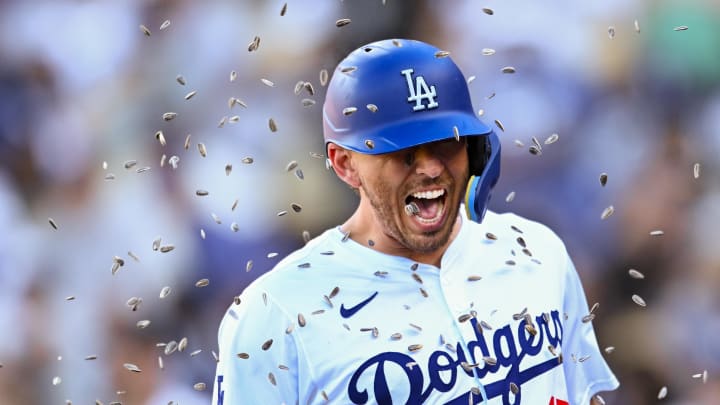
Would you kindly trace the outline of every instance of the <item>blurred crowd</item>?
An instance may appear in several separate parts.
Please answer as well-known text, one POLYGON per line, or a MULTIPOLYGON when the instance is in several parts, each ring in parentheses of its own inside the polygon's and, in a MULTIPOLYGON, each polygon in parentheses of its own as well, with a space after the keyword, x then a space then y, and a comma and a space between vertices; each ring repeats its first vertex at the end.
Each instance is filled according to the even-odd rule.
POLYGON ((343 221, 353 210, 356 196, 325 168, 321 115, 324 90, 319 71, 332 69, 346 53, 369 41, 393 37, 421 39, 448 51, 466 75, 476 109, 485 122, 495 125, 503 143, 502 175, 490 202, 493 211, 512 211, 548 225, 563 238, 583 280, 589 304, 600 303, 593 322, 606 358, 622 384, 616 392, 602 395, 609 404, 654 404, 662 386, 667 386, 667 404, 713 404, 720 395, 720 314, 720 250, 715 239, 720 222, 720 3, 712 0, 614 0, 599 2, 504 0, 473 1, 327 0, 142 0, 0 0, 0 253, 0 404, 129 403, 133 404, 208 404, 214 377, 217 327, 225 309, 245 286, 310 237, 343 221), (534 137, 542 147, 540 155, 528 153, 534 137), (641 308, 630 297, 641 296, 648 305, 641 308), (351 18, 350 25, 335 27, 339 18, 351 18), (643 273, 643 280, 629 276, 629 268, 643 273), (601 213, 611 205, 614 213, 602 220, 601 213), (597 179, 606 172, 606 186, 597 179))

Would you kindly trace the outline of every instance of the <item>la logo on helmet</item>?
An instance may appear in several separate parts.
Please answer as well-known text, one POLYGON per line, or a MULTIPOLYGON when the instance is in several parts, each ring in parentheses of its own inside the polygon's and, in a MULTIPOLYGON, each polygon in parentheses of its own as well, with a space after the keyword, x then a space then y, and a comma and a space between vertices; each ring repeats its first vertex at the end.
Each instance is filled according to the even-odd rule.
POLYGON ((435 101, 436 93, 435 86, 428 86, 423 77, 418 75, 415 79, 415 83, 413 84, 412 74, 414 71, 411 67, 410 69, 401 70, 401 74, 405 76, 407 83, 410 95, 407 100, 410 102, 414 102, 413 111, 418 111, 420 110, 437 108, 440 105, 435 101), (423 105, 422 101, 424 98, 429 102, 423 105))

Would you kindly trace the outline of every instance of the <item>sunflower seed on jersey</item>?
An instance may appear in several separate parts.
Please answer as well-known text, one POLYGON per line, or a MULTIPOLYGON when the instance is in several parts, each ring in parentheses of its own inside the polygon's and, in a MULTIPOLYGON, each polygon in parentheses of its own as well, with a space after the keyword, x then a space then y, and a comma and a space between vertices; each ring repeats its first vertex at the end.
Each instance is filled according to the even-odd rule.
POLYGON ((275 386, 277 385, 276 379, 273 373, 271 372, 269 373, 268 374, 268 379, 271 384, 275 386))
POLYGON ((197 91, 193 90, 185 95, 184 98, 185 100, 189 100, 196 95, 197 91))
POLYGON ((514 314, 512 316, 514 320, 519 320, 523 318, 527 313, 527 307, 525 307, 520 313, 514 314))
POLYGON ((486 235, 485 235, 487 239, 492 240, 496 240, 498 239, 497 236, 492 233, 488 232, 487 231, 486 235))
POLYGON ((515 383, 511 382, 510 381, 509 387, 511 392, 515 395, 517 395, 518 394, 520 390, 518 386, 515 383))
POLYGON ((672 29, 675 31, 683 31, 688 30, 688 26, 682 25, 683 26, 678 26, 672 29))
POLYGON ((324 87, 327 83, 328 82, 329 74, 327 69, 321 69, 319 73, 319 79, 320 85, 324 87))
POLYGON ((233 299, 233 303, 236 305, 240 305, 241 303, 241 297, 239 296, 234 296, 233 299))
POLYGON ((508 260, 504 262, 506 263, 504 264, 511 266, 515 265, 517 263, 513 260, 508 260))
POLYGON ((606 208, 603 211, 601 215, 601 220, 604 220, 611 216, 614 212, 614 207, 611 205, 606 208))
POLYGON ((258 49, 260 42, 260 38, 259 36, 255 36, 253 40, 248 46, 248 52, 252 52, 258 49))
POLYGON ((237 354, 237 357, 241 359, 249 359, 249 354, 247 353, 242 352, 237 354))
POLYGON ((248 156, 249 157, 245 157, 240 161, 244 164, 251 164, 255 161, 254 160, 253 158, 248 156))
POLYGON ((141 24, 142 25, 139 25, 140 30, 145 34, 143 35, 149 36, 147 37, 151 36, 151 32, 146 26, 141 24))
POLYGON ((168 121, 172 120, 172 119, 176 118, 177 114, 178 113, 172 112, 167 112, 162 115, 163 120, 168 121))
POLYGON ((422 284, 423 282, 422 278, 416 273, 414 271, 412 274, 413 279, 419 283, 422 284))
POLYGON ((556 133, 554 133, 549 136, 549 137, 545 139, 544 143, 545 145, 549 145, 555 143, 559 139, 559 135, 556 133))
POLYGON ((482 359, 487 365, 492 366, 496 365, 497 363, 497 359, 493 357, 489 356, 484 356, 482 359))
POLYGON ((439 50, 441 51, 438 51, 434 54, 435 58, 444 58, 450 55, 450 52, 446 51, 439 50))
POLYGON ((347 25, 351 23, 351 19, 347 18, 341 18, 343 19, 338 19, 335 23, 336 27, 342 27, 347 25))
POLYGON ((277 215, 279 217, 286 215, 287 215, 288 211, 284 210, 277 212, 276 216, 277 215))
POLYGON ((374 274, 375 276, 383 278, 387 277, 388 273, 387 271, 378 271, 374 272, 374 274))
POLYGON ((638 295, 637 294, 633 294, 632 297, 633 302, 642 307, 644 307, 646 306, 646 302, 638 295))
POLYGON ((280 12, 280 16, 284 16, 286 14, 287 8, 287 3, 284 3, 282 7, 280 12))
POLYGON ((400 340, 402 338, 402 334, 400 333, 394 333, 390 336, 391 340, 400 340))
POLYGON ((176 80, 179 84, 184 86, 186 83, 186 82, 185 78, 181 75, 177 75, 176 78, 176 80))
POLYGON ((602 186, 604 187, 607 183, 608 177, 607 173, 604 173, 604 172, 600 174, 599 181, 601 185, 602 186))
POLYGON ((428 294, 426 290, 422 288, 419 289, 421 293, 424 296, 422 297, 428 298, 429 295, 428 294))
POLYGON ((269 339, 263 343, 261 347, 261 348, 263 351, 267 351, 272 345, 273 343, 273 339, 269 339))
POLYGON ((141 369, 137 366, 135 364, 129 363, 124 363, 124 368, 132 372, 137 372, 137 373, 141 372, 141 369))
POLYGON ((136 327, 139 329, 144 329, 150 325, 152 321, 148 320, 141 320, 136 323, 136 327))
POLYGON ((422 344, 412 344, 408 346, 408 351, 413 352, 415 352, 420 350, 424 347, 423 346, 422 344))
POLYGON ((458 321, 459 323, 463 323, 467 321, 473 317, 469 314, 463 314, 458 317, 458 321))
POLYGON ((373 113, 377 112, 378 111, 378 107, 376 105, 371 103, 366 105, 366 108, 373 113))
POLYGON ((516 69, 514 67, 510 66, 506 66, 501 69, 501 72, 505 74, 512 74, 516 73, 516 69))
POLYGON ((503 125, 500 121, 496 119, 495 121, 494 119, 494 122, 499 129, 504 132, 504 130, 505 130, 503 125))
POLYGON ((294 324, 292 323, 286 328, 285 333, 288 334, 292 333, 294 329, 294 324))
POLYGON ((301 328, 302 327, 306 326, 306 320, 303 314, 302 313, 298 313, 298 317, 297 315, 298 320, 298 324, 301 328))
POLYGON ((667 387, 666 386, 662 386, 657 395, 657 399, 662 399, 666 398, 668 391, 667 387))
POLYGON ((342 110, 343 115, 348 116, 352 114, 357 111, 357 108, 355 107, 347 107, 342 110))

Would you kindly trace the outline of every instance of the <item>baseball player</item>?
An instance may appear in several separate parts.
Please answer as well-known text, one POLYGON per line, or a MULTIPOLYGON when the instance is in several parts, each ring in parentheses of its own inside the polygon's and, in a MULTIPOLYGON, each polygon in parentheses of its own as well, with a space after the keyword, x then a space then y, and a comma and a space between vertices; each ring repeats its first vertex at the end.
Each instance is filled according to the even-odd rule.
POLYGON ((383 40, 357 49, 338 65, 329 84, 323 109, 324 131, 328 159, 338 177, 359 193, 359 207, 345 223, 322 233, 250 285, 227 310, 219 331, 219 358, 213 396, 215 405, 248 404, 469 404, 590 404, 595 394, 619 386, 598 348, 581 282, 561 240, 547 227, 511 214, 485 212, 490 193, 499 176, 500 143, 494 131, 475 116, 464 76, 446 52, 421 42, 409 40, 383 40))

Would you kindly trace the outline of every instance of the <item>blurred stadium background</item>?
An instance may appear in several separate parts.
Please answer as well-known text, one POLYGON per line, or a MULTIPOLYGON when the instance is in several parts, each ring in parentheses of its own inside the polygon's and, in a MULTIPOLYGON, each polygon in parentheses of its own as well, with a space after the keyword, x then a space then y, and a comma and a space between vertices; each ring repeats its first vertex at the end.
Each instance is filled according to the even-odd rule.
POLYGON ((217 328, 226 306, 250 282, 303 242, 303 230, 313 235, 340 223, 354 208, 355 198, 313 153, 323 154, 321 113, 324 91, 318 72, 332 69, 345 53, 369 41, 390 37, 421 39, 448 50, 469 79, 474 104, 486 122, 500 121, 504 125, 502 175, 490 207, 497 211, 513 211, 549 225, 564 239, 585 284, 589 304, 600 303, 594 322, 601 346, 616 348, 605 356, 622 383, 618 391, 603 395, 609 404, 655 404, 661 387, 667 386, 666 404, 715 404, 720 396, 720 294, 720 251, 717 244, 720 214, 720 4, 715 0, 609 0, 600 2, 504 0, 399 1, 365 0, 287 1, 287 13, 280 15, 284 0, 46 0, 0 1, 0 257, 0 404, 122 403, 133 404, 209 404, 214 373, 217 328), (166 355, 158 343, 178 342, 187 337, 187 349, 166 355), (311 82, 315 92, 293 93, 297 81, 311 82), (152 249, 155 239, 176 248, 165 254, 152 249), (543 145, 541 156, 528 153, 533 136, 543 145), (135 312, 126 303, 131 297, 143 298, 135 312), (646 275, 641 281, 627 275, 631 267, 646 275), (601 212, 612 204, 615 214, 601 221, 601 212), (125 262, 113 276, 111 270, 116 256, 125 262), (242 100, 248 107, 227 105, 231 96, 242 100), (648 306, 642 309, 630 299, 636 293, 648 306), (137 364, 142 373, 128 372, 123 363, 137 364), (261 38, 258 49, 247 51, 254 36, 261 38), (546 146, 543 141, 555 132, 560 140, 546 146), (163 147, 154 135, 161 129, 167 142, 163 147), (339 18, 351 18, 349 26, 335 27, 339 18), (135 326, 140 319, 152 321, 144 330, 135 326), (604 171, 609 179, 604 188, 597 179, 604 171), (285 170, 292 160, 303 173, 285 170), (173 121, 162 120, 165 112, 177 112, 173 121), (172 289, 165 299, 158 296, 165 285, 172 289), (196 288, 196 281, 207 278, 210 285, 196 288), (206 145, 206 158, 198 152, 198 143, 206 145), (179 158, 176 170, 168 162, 172 156, 179 158), (502 73, 505 66, 515 67, 515 74, 502 73), (268 129, 271 117, 278 131, 268 129))

